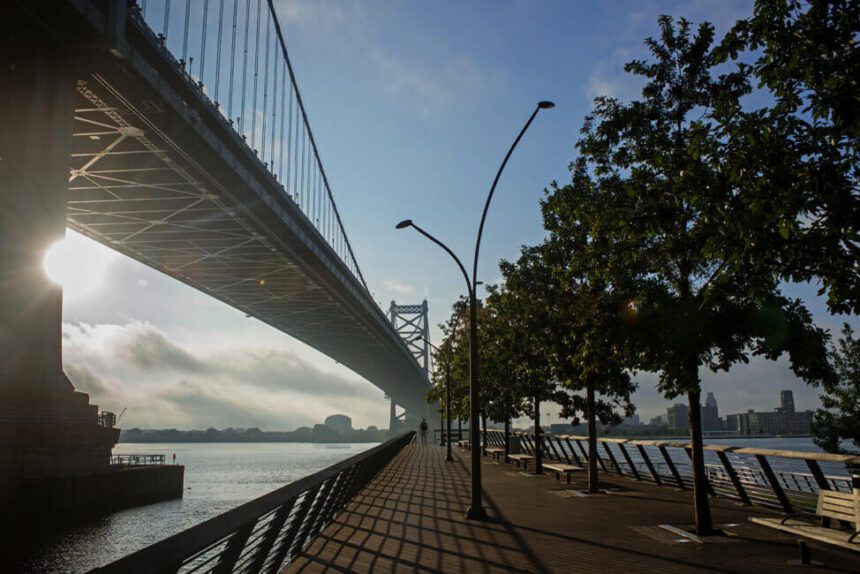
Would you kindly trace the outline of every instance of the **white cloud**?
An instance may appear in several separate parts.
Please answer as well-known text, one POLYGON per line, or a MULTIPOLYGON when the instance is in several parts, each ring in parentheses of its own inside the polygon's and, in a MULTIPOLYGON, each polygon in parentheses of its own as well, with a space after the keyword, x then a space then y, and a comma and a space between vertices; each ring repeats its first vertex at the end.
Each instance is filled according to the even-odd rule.
POLYGON ((483 83, 482 73, 472 61, 464 57, 453 58, 441 67, 413 61, 407 61, 375 45, 370 51, 370 59, 376 68, 378 79, 382 90, 391 100, 407 104, 425 115, 454 105, 479 89, 483 83))
POLYGON ((643 80, 624 71, 623 65, 632 58, 629 50, 621 48, 616 48, 609 58, 599 61, 595 64, 589 77, 585 90, 587 96, 591 99, 601 96, 607 96, 619 99, 623 101, 629 101, 639 96, 643 80))
POLYGON ((330 0, 281 0, 277 2, 276 11, 283 24, 291 23, 310 24, 327 28, 332 28, 347 22, 341 3, 330 0))
POLYGON ((413 286, 400 282, 394 280, 386 279, 383 283, 384 288, 397 295, 416 295, 417 289, 413 286))
POLYGON ((118 411, 127 406, 128 411, 123 421, 123 427, 168 428, 246 427, 253 426, 274 430, 284 430, 320 422, 329 414, 346 411, 360 427, 386 421, 388 407, 381 391, 359 378, 325 371, 312 364, 293 351, 264 347, 240 346, 225 350, 196 351, 172 341, 165 333, 148 323, 132 322, 124 325, 64 323, 64 363, 67 374, 77 388, 90 394, 92 402, 107 410, 118 411))

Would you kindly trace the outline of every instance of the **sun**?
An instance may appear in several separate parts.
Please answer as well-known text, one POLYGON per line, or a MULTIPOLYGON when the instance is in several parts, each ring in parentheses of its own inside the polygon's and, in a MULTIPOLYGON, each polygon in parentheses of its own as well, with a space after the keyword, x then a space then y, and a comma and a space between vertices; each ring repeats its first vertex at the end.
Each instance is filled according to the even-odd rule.
POLYGON ((69 231, 66 237, 49 247, 45 254, 43 265, 47 277, 53 282, 63 287, 64 298, 71 299, 85 298, 98 292, 104 285, 108 268, 115 256, 111 250, 77 233, 69 231))

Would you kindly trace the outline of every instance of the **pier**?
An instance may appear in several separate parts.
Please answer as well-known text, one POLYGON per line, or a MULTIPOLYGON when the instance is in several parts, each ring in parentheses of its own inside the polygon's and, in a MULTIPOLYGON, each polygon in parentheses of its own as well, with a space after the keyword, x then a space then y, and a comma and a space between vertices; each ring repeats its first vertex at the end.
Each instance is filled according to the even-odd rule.
MULTIPOLYGON (((750 518, 778 518, 786 514, 759 496, 750 505, 721 494, 710 499, 719 535, 701 538, 691 534, 691 503, 689 492, 669 483, 644 480, 644 474, 600 472, 602 494, 584 496, 585 472, 574 472, 570 482, 505 463, 503 457, 484 456, 481 462, 484 478, 482 494, 489 516, 487 520, 467 520, 465 513, 470 499, 467 449, 456 448, 454 460, 446 462, 444 447, 418 445, 410 432, 245 504, 98 569, 99 573, 192 572, 326 572, 596 572, 600 571, 659 572, 782 572, 799 557, 798 537, 753 523, 750 518)), ((825 566, 803 566, 809 572, 855 572, 860 566, 860 553, 807 539, 813 561, 825 566)), ((800 502, 799 491, 787 490, 790 500, 800 502)), ((814 453, 795 453, 809 458, 833 456, 814 453)))
MULTIPOLYGON (((584 478, 575 477, 570 485, 551 477, 517 471, 515 466, 484 457, 484 496, 490 518, 486 521, 469 521, 462 516, 469 499, 466 451, 459 450, 453 463, 445 463, 443 448, 411 446, 406 447, 285 571, 289 573, 310 572, 583 572, 782 572, 797 553, 797 539, 749 522, 750 516, 778 516, 775 512, 722 499, 712 499, 715 522, 727 535, 704 540, 678 533, 691 517, 689 495, 676 489, 600 474, 605 495, 583 496, 584 478)), ((814 560, 824 563, 828 568, 804 567, 807 572, 857 571, 860 561, 857 553, 812 544, 814 560)))

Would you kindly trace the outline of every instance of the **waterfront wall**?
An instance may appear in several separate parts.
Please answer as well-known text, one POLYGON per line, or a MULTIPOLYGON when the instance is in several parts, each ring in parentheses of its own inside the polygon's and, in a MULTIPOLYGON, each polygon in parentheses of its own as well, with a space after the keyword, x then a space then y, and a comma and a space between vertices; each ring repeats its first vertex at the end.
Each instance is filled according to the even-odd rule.
POLYGON ((122 468, 83 476, 47 477, 25 480, 21 500, 27 512, 50 509, 53 514, 65 512, 81 515, 94 515, 129 507, 182 497, 184 480, 184 465, 161 465, 122 468))

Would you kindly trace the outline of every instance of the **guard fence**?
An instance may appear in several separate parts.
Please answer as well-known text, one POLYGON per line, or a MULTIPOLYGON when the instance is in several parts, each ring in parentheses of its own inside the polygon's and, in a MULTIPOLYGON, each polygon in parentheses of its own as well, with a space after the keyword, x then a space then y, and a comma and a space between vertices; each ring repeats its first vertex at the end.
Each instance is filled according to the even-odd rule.
MULTIPOLYGON (((748 505, 758 505, 779 509, 787 513, 815 511, 819 490, 846 492, 852 491, 852 472, 856 476, 860 470, 860 457, 849 455, 715 445, 705 445, 705 466, 709 490, 712 495, 733 499, 748 505)), ((693 488, 690 444, 686 442, 599 437, 598 441, 597 462, 602 471, 658 485, 665 485, 685 490, 693 488)), ((588 458, 588 436, 545 434, 540 435, 544 460, 586 467, 588 458)), ((511 433, 524 453, 535 456, 536 444, 534 434, 511 433)), ((505 435, 503 431, 487 430, 484 439, 485 445, 505 448, 505 435)))
POLYGON ((94 571, 100 573, 134 574, 139 573, 260 573, 274 574, 279 572, 308 546, 314 539, 341 511, 366 484, 414 438, 413 430, 371 449, 269 493, 154 544, 94 571))

